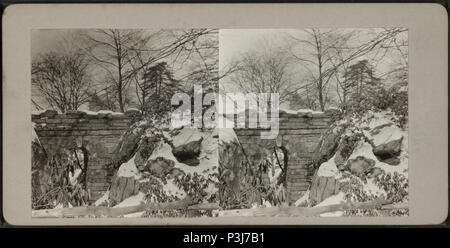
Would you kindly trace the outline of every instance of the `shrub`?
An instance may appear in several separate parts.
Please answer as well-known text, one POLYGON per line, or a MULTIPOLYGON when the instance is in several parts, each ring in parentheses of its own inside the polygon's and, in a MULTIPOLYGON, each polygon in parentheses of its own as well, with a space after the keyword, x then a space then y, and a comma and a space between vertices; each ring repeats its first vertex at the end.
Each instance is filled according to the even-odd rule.
MULTIPOLYGON (((407 177, 398 173, 386 173, 384 172, 373 179, 373 183, 383 191, 385 199, 392 201, 392 203, 408 202, 408 181, 407 177)), ((373 200, 381 196, 364 190, 364 185, 367 181, 350 174, 345 174, 341 189, 345 194, 345 200, 353 202, 365 202, 373 200)), ((375 209, 360 209, 358 210, 347 210, 343 212, 347 216, 404 216, 409 214, 408 209, 381 210, 375 209)))

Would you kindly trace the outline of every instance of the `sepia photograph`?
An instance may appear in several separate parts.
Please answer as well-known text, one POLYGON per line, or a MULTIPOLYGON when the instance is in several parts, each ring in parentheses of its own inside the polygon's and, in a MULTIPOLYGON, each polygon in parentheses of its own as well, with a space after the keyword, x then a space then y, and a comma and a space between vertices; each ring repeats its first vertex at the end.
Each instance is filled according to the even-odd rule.
POLYGON ((233 67, 232 73, 220 79, 219 87, 222 94, 247 94, 247 102, 270 105, 266 109, 279 112, 265 114, 271 117, 271 129, 278 128, 270 139, 261 135, 266 128, 255 124, 252 130, 246 123, 266 121, 260 118, 256 119, 252 113, 256 112, 260 115, 262 107, 252 112, 252 104, 240 109, 249 118, 247 122, 233 131, 234 139, 226 138, 226 142, 219 141, 219 163, 226 176, 221 182, 224 190, 219 195, 226 200, 221 203, 222 215, 230 216, 408 216, 408 29, 396 28, 340 29, 320 28, 298 29, 236 29, 220 30, 220 70, 227 72, 233 67), (274 94, 275 98, 260 98, 255 94, 274 94), (270 99, 265 103, 259 100, 270 99))
POLYGON ((2 204, 1 227, 70 227, 95 226, 150 227, 153 238, 175 243, 177 247, 209 245, 279 245, 279 239, 296 241, 306 229, 377 227, 448 227, 448 17, 446 8, 438 4, 361 4, 265 3, 161 4, 12 4, 5 9, 2 18, 3 127, 2 204))
POLYGON ((174 93, 192 95, 194 84, 200 86, 205 93, 218 91, 218 30, 213 29, 159 30, 132 30, 112 29, 66 30, 32 30, 32 123, 32 202, 33 216, 42 217, 177 217, 212 216, 212 210, 218 206, 218 136, 214 129, 172 127, 171 122, 171 113, 175 108, 171 100, 174 93))
POLYGON ((292 216, 316 217, 339 216, 408 216, 408 29, 399 28, 369 28, 239 29, 36 29, 31 32, 32 159, 31 164, 32 217, 41 218, 59 217, 78 218, 121 217, 167 217, 292 216))

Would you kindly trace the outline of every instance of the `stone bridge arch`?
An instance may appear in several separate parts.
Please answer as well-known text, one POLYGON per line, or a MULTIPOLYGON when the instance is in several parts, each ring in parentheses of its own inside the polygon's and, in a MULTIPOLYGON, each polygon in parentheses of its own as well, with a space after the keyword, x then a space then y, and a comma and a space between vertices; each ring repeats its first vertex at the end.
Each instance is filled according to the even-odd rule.
POLYGON ((111 161, 115 147, 119 142, 120 137, 128 128, 132 121, 133 116, 138 113, 135 111, 130 111, 123 114, 110 113, 106 112, 92 113, 81 111, 69 111, 64 114, 59 114, 55 111, 51 110, 47 110, 46 112, 32 115, 32 121, 40 142, 44 148, 48 156, 51 157, 61 151, 66 150, 71 151, 75 149, 81 149, 87 151, 87 166, 86 177, 87 187, 90 191, 91 195, 91 200, 95 200, 102 196, 104 192, 108 189, 112 179, 112 171, 107 168, 111 161))
MULTIPOLYGON (((87 186, 91 193, 92 200, 96 200, 103 195, 111 183, 113 172, 107 168, 111 161, 116 147, 123 133, 127 131, 138 111, 129 111, 123 114, 101 113, 88 113, 81 111, 69 111, 64 114, 59 114, 51 109, 46 112, 32 115, 32 121, 40 141, 47 153, 55 153, 63 149, 77 149, 82 148, 87 150, 88 156, 87 174, 86 178, 87 186)), ((267 140, 261 139, 260 133, 265 129, 235 129, 236 134, 249 159, 257 161, 267 156, 273 152, 275 147, 287 149, 288 157, 286 184, 288 201, 292 202, 298 199, 299 195, 310 187, 314 170, 311 165, 313 154, 321 136, 329 126, 331 121, 331 114, 310 112, 304 113, 293 113, 279 112, 279 133, 277 139, 267 140)))
MULTIPOLYGON (((295 202, 303 192, 307 190, 311 183, 314 171, 312 164, 312 160, 313 154, 320 140, 321 135, 327 130, 330 124, 332 113, 330 112, 321 113, 315 112, 307 112, 289 113, 280 111, 279 116, 279 132, 277 138, 272 140, 261 139, 260 133, 265 129, 243 129, 236 128, 235 132, 248 157, 251 159, 259 160, 273 151, 274 147, 282 147, 286 149, 288 154, 288 160, 286 180, 287 194, 287 198, 290 203, 295 202)), ((248 128, 248 117, 246 125, 248 128)))

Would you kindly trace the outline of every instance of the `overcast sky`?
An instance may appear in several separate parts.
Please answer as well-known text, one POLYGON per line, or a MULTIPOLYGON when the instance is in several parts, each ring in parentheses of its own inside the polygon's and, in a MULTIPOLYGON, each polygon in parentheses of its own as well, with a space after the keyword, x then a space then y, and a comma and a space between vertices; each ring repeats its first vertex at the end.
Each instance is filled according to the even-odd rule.
MULTIPOLYGON (((281 46, 285 45, 289 39, 287 37, 291 35, 301 39, 307 37, 305 33, 297 29, 220 29, 219 34, 219 70, 223 69, 235 59, 239 58, 242 54, 262 46, 267 42, 276 46, 281 46)), ((32 30, 31 35, 31 56, 33 58, 40 53, 46 53, 52 51, 56 51, 61 48, 62 41, 67 38, 79 36, 83 32, 89 32, 88 30, 72 29, 41 29, 39 30, 32 30)), ((376 73, 380 74, 385 71, 389 70, 398 58, 394 55, 388 55, 381 63, 376 65, 376 73)), ((356 36, 353 41, 355 44, 367 41, 377 32, 382 29, 358 29, 362 32, 356 36)), ((219 82, 229 88, 230 88, 228 79, 224 79, 219 82)), ((340 29, 344 32, 352 29, 340 29)))
MULTIPOLYGON (((273 44, 282 46, 289 42, 289 36, 293 36, 299 39, 307 39, 307 34, 299 29, 221 29, 219 33, 219 42, 220 46, 219 53, 219 68, 223 69, 234 59, 238 59, 240 55, 251 50, 257 49, 265 42, 269 42, 273 44)), ((347 32, 356 30, 360 32, 352 38, 349 45, 359 45, 369 41, 378 32, 383 30, 379 28, 355 29, 344 28, 337 30, 341 32, 347 32)), ((380 73, 391 68, 389 68, 398 58, 398 54, 392 53, 394 54, 388 54, 380 63, 376 65, 376 70, 380 73)), ((302 46, 297 48, 301 50, 302 46)), ((407 37, 403 37, 402 38, 407 39, 407 37)))

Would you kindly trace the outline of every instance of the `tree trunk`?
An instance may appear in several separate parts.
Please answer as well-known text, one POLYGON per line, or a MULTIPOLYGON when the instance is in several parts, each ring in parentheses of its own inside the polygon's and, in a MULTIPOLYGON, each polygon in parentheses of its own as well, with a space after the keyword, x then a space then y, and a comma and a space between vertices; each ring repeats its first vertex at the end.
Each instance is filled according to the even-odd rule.
POLYGON ((123 97, 122 86, 123 88, 122 79, 122 75, 120 71, 120 65, 119 68, 119 75, 117 91, 118 95, 119 107, 121 112, 125 112, 124 109, 123 97))

